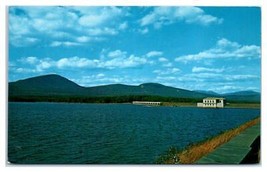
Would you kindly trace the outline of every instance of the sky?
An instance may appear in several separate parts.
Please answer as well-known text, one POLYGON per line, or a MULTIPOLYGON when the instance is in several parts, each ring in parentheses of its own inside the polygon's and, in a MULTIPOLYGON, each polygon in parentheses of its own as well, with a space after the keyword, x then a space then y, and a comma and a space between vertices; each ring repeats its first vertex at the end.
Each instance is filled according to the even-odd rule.
POLYGON ((187 6, 177 7, 124 7, 104 6, 100 7, 54 6, 39 7, 33 6, 14 6, 9 8, 8 17, 8 44, 9 48, 8 69, 8 81, 13 81, 46 74, 58 74, 67 78, 82 86, 92 86, 121 83, 119 84, 138 85, 144 83, 159 83, 169 86, 191 90, 199 90, 214 91, 218 93, 225 93, 238 91, 251 90, 261 92, 261 9, 256 7, 191 7, 187 6))

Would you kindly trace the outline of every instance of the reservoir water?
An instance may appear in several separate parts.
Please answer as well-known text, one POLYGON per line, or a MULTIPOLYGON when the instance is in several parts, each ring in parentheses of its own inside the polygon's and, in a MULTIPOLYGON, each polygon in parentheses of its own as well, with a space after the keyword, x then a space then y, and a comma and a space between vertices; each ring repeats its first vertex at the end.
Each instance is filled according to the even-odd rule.
POLYGON ((210 109, 186 107, 149 107, 137 105, 125 104, 80 104, 58 103, 8 103, 8 161, 12 163, 23 164, 153 164, 159 155, 166 151, 171 145, 181 149, 188 145, 205 139, 218 134, 228 129, 234 128, 260 115, 260 109, 232 109, 228 108, 220 109, 210 109))

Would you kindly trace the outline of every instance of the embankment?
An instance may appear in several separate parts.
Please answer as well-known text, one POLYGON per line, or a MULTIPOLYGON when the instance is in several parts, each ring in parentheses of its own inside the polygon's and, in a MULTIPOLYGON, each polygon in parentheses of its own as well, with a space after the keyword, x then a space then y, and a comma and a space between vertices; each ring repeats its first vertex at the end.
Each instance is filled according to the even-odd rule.
POLYGON ((241 133, 247 129, 259 123, 261 118, 257 118, 247 122, 236 128, 229 130, 228 130, 221 134, 204 141, 188 146, 188 147, 181 151, 178 151, 174 148, 170 149, 170 150, 167 154, 160 157, 157 161, 157 163, 166 164, 192 164, 194 163, 204 156, 207 155, 212 152, 217 148, 222 145, 228 142, 233 138, 241 133))

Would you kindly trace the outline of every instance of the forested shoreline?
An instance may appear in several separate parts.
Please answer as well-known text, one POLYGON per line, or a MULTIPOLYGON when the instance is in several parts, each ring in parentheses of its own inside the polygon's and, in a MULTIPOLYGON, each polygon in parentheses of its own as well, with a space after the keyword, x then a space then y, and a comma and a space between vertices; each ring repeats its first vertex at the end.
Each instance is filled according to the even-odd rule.
MULTIPOLYGON (((195 103, 203 101, 201 100, 203 99, 197 98, 187 98, 167 97, 158 96, 146 95, 136 95, 116 96, 97 96, 93 97, 89 96, 76 96, 56 95, 48 95, 46 96, 9 96, 8 99, 9 102, 56 102, 77 103, 131 103, 134 101, 150 101, 171 102, 180 102, 195 103)), ((239 101, 227 100, 227 102, 232 103, 251 103, 253 102, 245 101, 239 101)), ((258 103, 260 102, 255 102, 258 103)))

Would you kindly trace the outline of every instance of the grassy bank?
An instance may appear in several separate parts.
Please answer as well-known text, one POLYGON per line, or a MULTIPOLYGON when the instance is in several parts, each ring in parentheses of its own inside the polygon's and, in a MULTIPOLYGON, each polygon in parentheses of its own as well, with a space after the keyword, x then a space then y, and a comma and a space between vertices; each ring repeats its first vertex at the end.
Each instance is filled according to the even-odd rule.
POLYGON ((165 106, 180 107, 196 107, 196 103, 194 102, 162 102, 162 104, 160 105, 165 106))
POLYGON ((225 106, 228 108, 253 108, 258 109, 262 106, 261 105, 260 103, 230 103, 225 106))
POLYGON ((176 163, 183 164, 191 164, 193 163, 205 155, 206 155, 214 150, 219 146, 227 142, 232 138, 236 136, 246 129, 260 122, 260 118, 257 118, 245 123, 238 127, 230 130, 228 130, 221 134, 204 141, 194 144, 189 146, 183 150, 180 151, 173 147, 169 149, 167 153, 161 156, 157 161, 157 163, 162 164, 178 164, 176 163))

